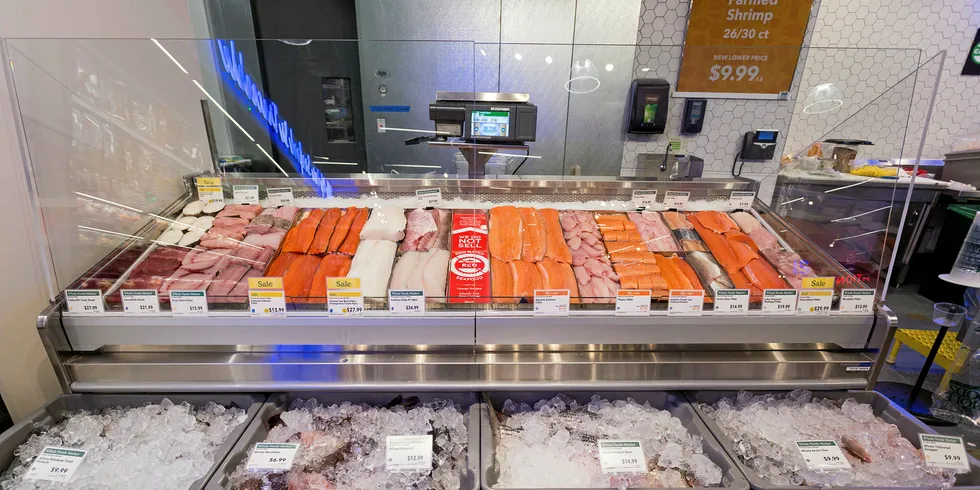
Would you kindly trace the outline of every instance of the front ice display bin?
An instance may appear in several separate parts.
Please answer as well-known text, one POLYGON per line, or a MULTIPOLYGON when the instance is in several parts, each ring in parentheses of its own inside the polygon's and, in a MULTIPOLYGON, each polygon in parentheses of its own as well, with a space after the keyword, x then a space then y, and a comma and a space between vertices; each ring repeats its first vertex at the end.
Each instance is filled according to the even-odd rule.
MULTIPOLYGON (((935 430, 924 424, 887 398, 879 393, 871 391, 812 391, 813 399, 824 398, 839 402, 849 399, 871 406, 873 414, 888 423, 896 426, 903 437, 912 443, 916 448, 920 447, 919 434, 936 434, 935 430)), ((689 402, 707 427, 720 443, 741 472, 747 478, 753 489, 766 490, 775 490, 818 489, 822 487, 814 486, 799 486, 777 485, 764 478, 756 471, 745 464, 736 453, 734 442, 702 408, 701 404, 713 404, 724 398, 735 398, 739 392, 733 391, 696 391, 684 393, 689 402)), ((956 475, 956 483, 954 488, 975 489, 980 488, 980 463, 969 457, 972 469, 970 473, 956 475)), ((787 395, 791 392, 771 392, 757 391, 753 395, 775 394, 787 395)), ((928 487, 882 487, 873 488, 924 488, 928 487)), ((842 488, 858 488, 856 487, 838 487, 842 488)))
MULTIPOLYGON (((612 402, 630 398, 641 404, 649 403, 655 409, 667 411, 671 416, 676 417, 690 434, 701 437, 702 453, 722 470, 722 478, 720 488, 748 490, 749 484, 722 447, 681 394, 669 392, 584 392, 564 393, 582 406, 587 406, 594 394, 612 402)), ((480 471, 484 490, 502 490, 506 487, 497 486, 500 476, 500 469, 496 454, 496 442, 494 437, 491 408, 486 403, 482 405, 480 445, 481 455, 480 471)), ((506 401, 510 400, 517 404, 525 403, 532 407, 541 400, 552 400, 557 394, 553 392, 518 392, 489 392, 485 400, 492 404, 492 410, 499 412, 506 401)), ((650 460, 660 456, 645 452, 646 459, 650 460)), ((545 467, 540 471, 549 471, 545 467)), ((509 487, 505 490, 517 490, 509 487)))
MULTIPOLYGON (((478 466, 479 454, 479 407, 476 394, 471 392, 445 393, 406 393, 384 392, 338 393, 298 392, 272 395, 262 408, 228 456, 215 471, 214 476, 205 488, 209 490, 224 490, 247 487, 237 486, 234 477, 237 469, 247 461, 255 444, 265 441, 283 412, 287 411, 296 399, 313 400, 323 406, 340 405, 346 402, 353 404, 364 404, 374 407, 383 407, 395 404, 399 397, 404 400, 417 396, 420 404, 435 400, 450 401, 456 405, 464 417, 467 430, 467 459, 465 469, 459 476, 459 489, 464 490, 474 490, 479 488, 478 466)), ((378 450, 384 451, 385 441, 376 441, 379 445, 378 450)), ((386 468, 382 467, 377 470, 383 473, 386 468)), ((261 478, 262 473, 254 473, 261 478)))
POLYGON ((16 458, 15 450, 30 439, 31 435, 53 427, 64 420, 68 412, 87 411, 97 411, 115 407, 132 408, 161 403, 165 398, 177 405, 186 402, 198 409, 205 407, 210 401, 226 407, 232 406, 245 410, 245 420, 232 431, 214 454, 214 462, 206 473, 200 475, 187 489, 198 490, 202 489, 237 442, 258 412, 266 399, 265 395, 247 394, 219 394, 215 395, 201 394, 184 395, 90 394, 72 394, 59 396, 19 422, 13 427, 0 435, 0 466, 3 470, 0 474, 4 474, 16 458))

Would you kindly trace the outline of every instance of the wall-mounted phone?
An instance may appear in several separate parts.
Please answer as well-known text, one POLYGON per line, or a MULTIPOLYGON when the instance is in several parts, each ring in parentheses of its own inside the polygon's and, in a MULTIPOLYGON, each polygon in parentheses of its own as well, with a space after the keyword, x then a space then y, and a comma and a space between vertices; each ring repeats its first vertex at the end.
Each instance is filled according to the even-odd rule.
POLYGON ((632 83, 630 90, 628 128, 628 133, 655 134, 661 134, 665 131, 670 90, 670 84, 664 79, 635 79, 632 83))
POLYGON ((778 130, 766 129, 760 129, 745 133, 740 154, 740 158, 744 160, 770 160, 774 158, 778 134, 778 130))

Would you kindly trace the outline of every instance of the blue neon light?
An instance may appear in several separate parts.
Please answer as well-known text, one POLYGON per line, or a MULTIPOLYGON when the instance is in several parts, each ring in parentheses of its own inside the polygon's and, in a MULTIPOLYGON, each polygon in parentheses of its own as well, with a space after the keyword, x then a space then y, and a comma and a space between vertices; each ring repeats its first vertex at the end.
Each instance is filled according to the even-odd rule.
POLYGON ((312 164, 310 155, 304 152, 302 143, 294 139, 293 130, 286 120, 280 118, 279 110, 276 104, 268 98, 245 71, 242 53, 236 50, 234 41, 228 41, 216 40, 217 46, 224 70, 237 85, 251 103, 263 121, 271 127, 278 140, 298 165, 294 165, 302 176, 312 181, 313 186, 321 197, 331 197, 331 186, 319 169, 312 164))

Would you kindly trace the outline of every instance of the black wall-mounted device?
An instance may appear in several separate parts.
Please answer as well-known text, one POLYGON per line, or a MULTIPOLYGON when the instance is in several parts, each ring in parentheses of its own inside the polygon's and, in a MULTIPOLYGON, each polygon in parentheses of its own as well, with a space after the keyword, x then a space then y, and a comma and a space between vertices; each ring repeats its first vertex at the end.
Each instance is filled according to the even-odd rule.
POLYGON ((707 103, 707 99, 686 99, 684 113, 680 132, 683 134, 696 134, 702 131, 706 111, 707 103))
POLYGON ((744 160, 770 160, 774 158, 778 134, 778 130, 766 129, 757 130, 746 132, 744 136, 740 158, 744 160))
POLYGON ((435 124, 435 130, 446 135, 480 143, 515 143, 536 141, 536 125, 537 107, 529 103, 529 96, 525 94, 451 92, 438 91, 437 100, 429 105, 429 117, 435 124))
POLYGON ((665 131, 670 91, 670 84, 664 79, 635 79, 631 84, 628 111, 629 109, 628 127, 627 132, 632 133, 655 134, 661 134, 665 131))

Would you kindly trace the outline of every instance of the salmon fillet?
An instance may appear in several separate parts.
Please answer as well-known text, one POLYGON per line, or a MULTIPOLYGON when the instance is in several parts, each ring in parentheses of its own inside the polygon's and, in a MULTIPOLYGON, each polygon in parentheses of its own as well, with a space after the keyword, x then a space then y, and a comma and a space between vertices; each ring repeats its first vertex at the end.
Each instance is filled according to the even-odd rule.
POLYGON ((283 245, 282 252, 289 252, 306 253, 315 236, 318 225, 325 212, 321 209, 313 209, 307 216, 296 225, 296 232, 287 235, 286 241, 283 245))
POLYGON ((337 252, 340 247, 344 242, 347 236, 356 214, 358 208, 352 207, 348 207, 338 222, 336 226, 335 230, 328 243, 327 252, 337 252))
POLYGON ((750 301, 754 302, 762 300, 763 291, 751 283, 744 273, 739 271, 729 275, 729 276, 736 288, 741 289, 746 289, 750 291, 750 301))
POLYGON ((730 274, 741 269, 739 262, 727 241, 723 236, 705 228, 701 225, 699 219, 691 222, 718 263, 730 274))
POLYGON ((351 257, 343 255, 333 254, 328 254, 323 257, 319 264, 310 289, 309 298, 309 302, 325 303, 327 290, 326 283, 326 278, 341 277, 345 277, 350 269, 351 261, 351 257))
POLYGON ((537 264, 543 283, 543 289, 568 289, 571 297, 578 297, 578 291, 577 282, 570 265, 566 263, 560 263, 550 258, 546 258, 537 264))
POLYGON ((638 263, 647 264, 656 264, 655 254, 644 251, 616 251, 610 250, 610 258, 612 262, 623 264, 634 264, 638 263))
POLYGON ((661 275, 666 283, 668 290, 688 290, 693 289, 693 286, 688 278, 682 271, 678 269, 676 265, 664 256, 656 255, 657 264, 661 270, 661 275))
POLYGON ((359 208, 357 210, 348 232, 346 238, 337 250, 341 253, 351 255, 355 253, 360 240, 359 237, 361 231, 369 217, 369 213, 367 208, 359 208))
POLYGON ((676 255, 667 259, 688 279, 691 284, 691 289, 704 289, 694 269, 685 261, 681 258, 676 255))
POLYGON ((561 227, 559 214, 557 210, 548 208, 540 210, 540 214, 543 222, 546 234, 546 247, 545 256, 554 259, 555 261, 567 264, 571 263, 572 259, 571 251, 565 241, 563 231, 561 227))
POLYGON ((270 277, 282 277, 283 275, 288 269, 292 263, 294 261, 302 255, 297 253, 282 253, 273 261, 266 272, 265 276, 270 277))
POLYGON ((761 290, 770 289, 778 289, 787 287, 786 284, 769 264, 760 259, 752 259, 743 270, 745 275, 751 283, 761 290))
POLYGON ((684 229, 691 229, 692 226, 683 213, 671 211, 663 212, 663 216, 667 223, 669 228, 673 230, 684 229))
POLYGON ((541 289, 542 282, 540 273, 535 265, 528 261, 517 260, 508 263, 514 283, 512 296, 516 298, 527 298, 533 301, 534 289, 541 289))
POLYGON ((696 219, 702 226, 715 232, 721 234, 727 233, 729 231, 739 231, 737 224, 725 213, 718 211, 699 211, 689 216, 689 219, 696 219))
POLYGON ((342 214, 342 210, 338 208, 330 208, 325 211, 317 229, 316 234, 308 249, 308 253, 313 254, 320 254, 325 252, 332 234, 342 214))
POLYGON ((491 255, 500 260, 507 262, 520 260, 523 244, 523 224, 520 212, 514 206, 498 206, 490 210, 489 223, 489 248, 491 255))
POLYGON ((514 302, 513 293, 514 287, 513 278, 509 265, 504 262, 491 257, 490 262, 491 286, 491 293, 494 302, 503 303, 510 303, 514 302))
POLYGON ((537 209, 524 207, 519 209, 524 227, 522 242, 522 250, 521 254, 522 258, 536 262, 541 261, 545 256, 547 245, 547 235, 546 230, 541 213, 537 209))
POLYGON ((733 251, 738 269, 744 268, 748 263, 751 260, 760 258, 758 254, 751 248, 751 246, 742 241, 734 240, 727 236, 726 239, 732 251, 733 251))
POLYGON ((314 277, 320 261, 320 258, 314 255, 302 255, 294 261, 283 276, 284 288, 288 301, 297 302, 302 302, 309 295, 314 277))
POLYGON ((756 243, 751 237, 741 232, 737 231, 731 231, 725 234, 725 235, 729 242, 735 241, 743 243, 749 246, 754 252, 758 253, 760 250, 759 246, 756 243))

